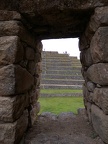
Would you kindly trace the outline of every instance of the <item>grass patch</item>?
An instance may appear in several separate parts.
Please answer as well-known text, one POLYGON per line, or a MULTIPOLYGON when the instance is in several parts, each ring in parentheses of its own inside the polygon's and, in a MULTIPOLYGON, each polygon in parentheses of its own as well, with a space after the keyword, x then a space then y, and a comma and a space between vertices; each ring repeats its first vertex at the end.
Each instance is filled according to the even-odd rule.
POLYGON ((72 112, 76 114, 77 114, 77 109, 79 108, 83 108, 84 106, 83 102, 83 98, 81 97, 54 97, 48 98, 50 97, 46 98, 43 98, 43 97, 39 99, 40 105, 41 103, 41 108, 40 113, 44 112, 48 111, 46 112, 51 112, 57 114, 61 113, 62 112, 72 112))
POLYGON ((55 94, 68 93, 82 93, 82 90, 77 89, 79 90, 75 89, 41 89, 41 93, 46 94, 55 94))

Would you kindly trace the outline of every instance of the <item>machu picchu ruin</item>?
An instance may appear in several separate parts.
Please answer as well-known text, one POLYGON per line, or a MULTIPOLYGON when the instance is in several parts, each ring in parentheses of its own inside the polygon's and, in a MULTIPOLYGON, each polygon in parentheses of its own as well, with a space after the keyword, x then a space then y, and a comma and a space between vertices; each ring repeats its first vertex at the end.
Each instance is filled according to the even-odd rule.
MULTIPOLYGON (((41 85, 41 89, 69 89, 78 90, 82 90, 82 86, 84 81, 81 72, 81 64, 78 58, 76 57, 69 56, 69 54, 60 54, 56 51, 43 51, 42 54, 42 68, 41 85)), ((80 91, 81 92, 71 93, 73 92, 69 93, 53 94, 47 94, 41 93, 41 96, 47 96, 45 97, 52 96, 82 96, 82 92, 80 91)))

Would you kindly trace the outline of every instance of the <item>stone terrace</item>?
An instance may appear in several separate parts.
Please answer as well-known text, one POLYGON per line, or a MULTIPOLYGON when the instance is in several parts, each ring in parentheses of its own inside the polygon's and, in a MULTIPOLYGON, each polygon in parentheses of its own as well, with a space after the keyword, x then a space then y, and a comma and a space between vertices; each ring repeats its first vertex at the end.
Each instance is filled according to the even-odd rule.
MULTIPOLYGON (((45 50, 42 54, 43 61, 42 62, 42 71, 41 88, 44 89, 82 89, 83 79, 81 73, 81 66, 80 61, 76 58, 78 57, 71 57, 67 54, 60 54, 57 52, 45 52, 45 50)), ((50 96, 72 96, 72 95, 77 96, 82 95, 82 93, 71 93, 67 94, 50 94, 50 96)), ((49 96, 48 94, 41 94, 41 96, 49 96)))

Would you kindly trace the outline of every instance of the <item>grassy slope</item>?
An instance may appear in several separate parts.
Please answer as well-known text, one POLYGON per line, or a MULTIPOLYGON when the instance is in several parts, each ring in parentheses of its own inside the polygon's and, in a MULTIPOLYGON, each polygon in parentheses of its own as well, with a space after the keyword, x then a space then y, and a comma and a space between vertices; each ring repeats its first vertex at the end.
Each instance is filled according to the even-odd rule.
POLYGON ((41 93, 46 94, 55 94, 68 93, 82 93, 82 90, 79 90, 75 89, 77 90, 69 89, 41 89, 41 93))
POLYGON ((51 112, 57 114, 61 113, 62 112, 70 112, 70 111, 76 114, 77 113, 77 109, 79 108, 83 108, 84 106, 83 102, 83 98, 81 97, 53 97, 49 98, 40 98, 39 100, 41 105, 41 109, 40 113, 44 112, 48 111, 46 112, 51 112))

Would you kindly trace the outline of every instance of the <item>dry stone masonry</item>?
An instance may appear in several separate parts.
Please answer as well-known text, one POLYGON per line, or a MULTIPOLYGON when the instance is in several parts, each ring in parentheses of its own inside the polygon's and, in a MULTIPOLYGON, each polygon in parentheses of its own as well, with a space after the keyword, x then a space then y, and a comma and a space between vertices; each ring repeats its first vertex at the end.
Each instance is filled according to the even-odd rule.
POLYGON ((36 116, 39 111, 39 103, 37 102, 39 91, 39 85, 38 80, 40 77, 40 67, 41 55, 42 45, 40 41, 36 40, 36 39, 25 27, 22 23, 23 19, 19 13, 12 11, 11 12, 5 11, 1 11, 0 18, 0 73, 0 144, 8 144, 19 143, 22 137, 28 128, 33 125, 34 122, 36 118, 36 116))
POLYGON ((41 55, 42 47, 41 40, 49 38, 70 38, 79 37, 80 41, 79 46, 81 53, 82 72, 85 82, 83 86, 83 90, 85 106, 89 119, 98 135, 99 135, 106 144, 108 144, 108 77, 108 52, 107 48, 108 44, 108 0, 41 0, 1 0, 0 9, 0 144, 18 144, 26 131, 33 123, 39 110, 39 104, 37 101, 39 94, 40 83, 41 63, 41 55))

